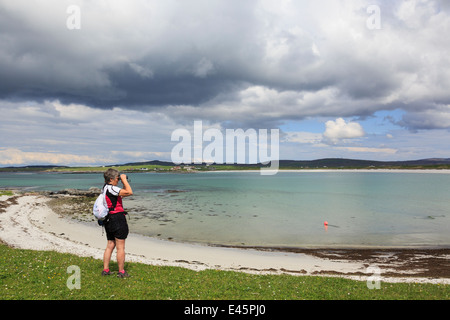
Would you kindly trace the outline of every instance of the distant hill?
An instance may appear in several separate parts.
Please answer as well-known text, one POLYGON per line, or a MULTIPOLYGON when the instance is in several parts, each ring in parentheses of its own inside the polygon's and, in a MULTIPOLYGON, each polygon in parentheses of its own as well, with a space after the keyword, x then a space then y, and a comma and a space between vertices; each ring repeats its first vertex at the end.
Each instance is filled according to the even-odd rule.
POLYGON ((357 168, 376 167, 374 168, 393 167, 406 167, 450 165, 450 158, 433 158, 416 160, 400 161, 386 161, 364 160, 351 159, 333 158, 324 158, 326 159, 310 160, 305 161, 297 160, 280 160, 280 168, 317 168, 329 167, 336 168, 353 167, 357 168))
POLYGON ((30 172, 45 171, 53 169, 56 169, 71 168, 67 166, 49 165, 28 165, 26 166, 12 166, 0 168, 0 172, 6 172, 4 171, 13 172, 25 172, 29 171, 30 172))
MULTIPOLYGON (((397 161, 385 161, 365 160, 338 158, 325 158, 314 160, 280 160, 279 165, 280 169, 337 168, 426 168, 443 168, 450 169, 450 158, 430 158, 417 160, 397 161)), ((60 169, 77 169, 76 167, 47 165, 29 165, 20 167, 10 167, 0 168, 0 171, 18 172, 27 171, 35 172, 38 171, 57 171, 60 169)), ((156 166, 172 167, 176 165, 168 161, 154 160, 150 161, 110 165, 106 167, 121 167, 128 166, 132 167, 147 166, 151 165, 156 166)), ((218 169, 222 168, 233 169, 233 168, 240 169, 256 169, 261 167, 261 164, 213 164, 210 166, 218 169)), ((203 167, 207 164, 195 164, 194 167, 203 167)), ((102 166, 98 166, 99 171, 105 170, 102 166)))
POLYGON ((117 165, 118 166, 141 166, 150 165, 167 166, 172 166, 176 165, 172 162, 163 161, 157 160, 152 160, 154 161, 138 162, 128 163, 117 165))
MULTIPOLYGON (((323 158, 325 159, 309 160, 280 160, 279 165, 280 169, 295 168, 321 168, 325 167, 334 168, 347 168, 351 167, 356 168, 364 168, 373 167, 377 168, 390 167, 407 167, 430 166, 446 165, 450 166, 450 158, 432 158, 416 160, 398 161, 385 161, 365 160, 338 158, 323 158)), ((171 166, 175 166, 174 163, 165 161, 153 160, 153 161, 129 163, 123 164, 121 165, 138 166, 152 165, 171 166)), ((213 166, 224 166, 251 167, 260 167, 262 164, 223 164, 221 165, 213 164, 213 166)))

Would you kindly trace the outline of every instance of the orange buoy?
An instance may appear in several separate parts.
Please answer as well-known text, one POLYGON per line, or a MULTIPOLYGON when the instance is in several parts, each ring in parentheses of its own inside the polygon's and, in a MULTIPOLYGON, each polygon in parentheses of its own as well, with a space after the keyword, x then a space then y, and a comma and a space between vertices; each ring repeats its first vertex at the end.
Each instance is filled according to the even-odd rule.
POLYGON ((326 222, 325 220, 324 225, 327 226, 328 224, 327 220, 326 222))

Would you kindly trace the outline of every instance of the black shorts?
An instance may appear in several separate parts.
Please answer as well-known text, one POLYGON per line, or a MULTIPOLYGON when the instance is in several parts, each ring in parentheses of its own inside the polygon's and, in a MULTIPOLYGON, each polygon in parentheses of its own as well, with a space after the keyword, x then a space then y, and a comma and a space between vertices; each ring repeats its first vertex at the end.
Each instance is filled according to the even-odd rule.
POLYGON ((126 217, 124 213, 117 213, 113 214, 110 214, 106 223, 105 224, 105 229, 108 241, 109 240, 113 240, 118 239, 123 240, 127 238, 129 231, 128 225, 126 219, 126 217))

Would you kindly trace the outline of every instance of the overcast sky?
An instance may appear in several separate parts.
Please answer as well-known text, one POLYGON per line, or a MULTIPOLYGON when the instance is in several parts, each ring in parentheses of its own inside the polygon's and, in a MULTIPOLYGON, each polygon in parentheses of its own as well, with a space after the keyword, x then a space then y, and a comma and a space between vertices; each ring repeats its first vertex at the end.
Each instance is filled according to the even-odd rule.
POLYGON ((136 0, 130 1, 0 0, 0 166, 33 164, 98 165, 150 160, 170 160, 170 153, 176 142, 171 141, 171 133, 180 127, 193 131, 194 120, 202 120, 204 128, 231 129, 280 129, 280 158, 301 160, 334 157, 385 160, 418 159, 432 157, 450 157, 450 1, 428 0, 393 1, 371 0, 258 1, 254 0, 136 0))

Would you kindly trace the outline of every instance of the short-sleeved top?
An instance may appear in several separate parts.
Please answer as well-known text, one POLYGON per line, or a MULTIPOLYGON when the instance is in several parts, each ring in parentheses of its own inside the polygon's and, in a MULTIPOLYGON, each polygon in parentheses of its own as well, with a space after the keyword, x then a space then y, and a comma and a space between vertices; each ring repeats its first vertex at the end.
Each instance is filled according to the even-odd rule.
POLYGON ((118 195, 121 189, 122 188, 108 184, 106 184, 103 188, 107 188, 106 193, 106 200, 108 207, 110 211, 108 212, 111 214, 119 213, 120 212, 124 212, 122 201, 122 197, 118 195))

